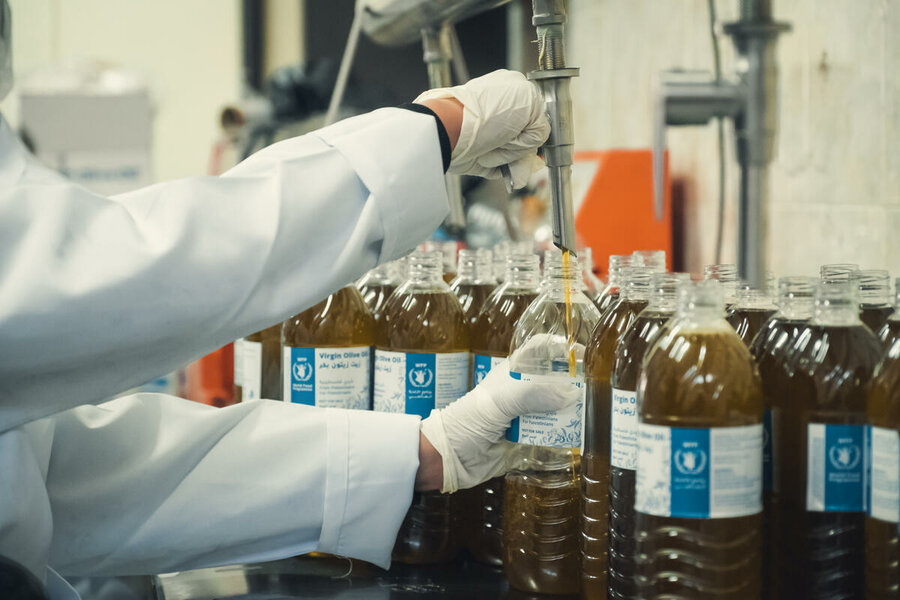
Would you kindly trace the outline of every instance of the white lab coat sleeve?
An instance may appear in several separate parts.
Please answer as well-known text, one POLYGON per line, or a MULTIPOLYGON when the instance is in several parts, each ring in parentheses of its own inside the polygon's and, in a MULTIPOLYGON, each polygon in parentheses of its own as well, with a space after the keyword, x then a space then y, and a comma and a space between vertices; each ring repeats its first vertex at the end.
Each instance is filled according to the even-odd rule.
POLYGON ((220 177, 198 177, 163 183, 112 198, 101 197, 52 173, 27 155, 4 121, 0 127, 0 323, 0 432, 83 403, 95 403, 166 373, 233 340, 292 316, 357 278, 379 261, 393 260, 430 235, 448 212, 435 118, 401 109, 383 109, 338 123, 315 133, 279 142, 255 154, 220 177))
POLYGON ((46 484, 54 527, 48 565, 63 576, 155 573, 282 558, 315 550, 359 558, 387 568, 398 529, 410 503, 418 461, 419 421, 415 416, 331 409, 326 410, 265 400, 216 409, 164 395, 138 394, 97 406, 83 406, 53 416, 53 443, 46 484))

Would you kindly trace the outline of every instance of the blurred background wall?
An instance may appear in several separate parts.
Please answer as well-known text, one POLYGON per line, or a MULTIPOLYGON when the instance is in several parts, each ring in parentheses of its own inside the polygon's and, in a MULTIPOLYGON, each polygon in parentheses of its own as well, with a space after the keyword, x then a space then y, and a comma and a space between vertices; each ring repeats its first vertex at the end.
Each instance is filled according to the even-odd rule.
MULTIPOLYGON (((773 0, 775 17, 792 23, 794 31, 779 38, 780 130, 772 175, 770 255, 775 273, 813 273, 820 263, 854 261, 868 268, 886 268, 900 276, 900 10, 900 0, 773 0)), ((11 0, 14 24, 14 62, 18 78, 51 61, 74 56, 90 56, 137 68, 148 76, 156 102, 154 164, 158 180, 205 173, 211 145, 219 134, 219 109, 242 96, 242 2, 231 0, 11 0)), ((578 148, 584 150, 650 147, 653 96, 659 71, 670 67, 712 68, 707 0, 571 0, 570 63, 583 68, 574 86, 578 148)), ((718 194, 716 128, 712 123, 705 127, 668 129, 672 178, 684 229, 675 235, 684 257, 683 267, 696 271, 713 260, 718 194)), ((267 0, 265 5, 264 72, 308 58, 340 58, 352 11, 352 0, 267 0)), ((380 50, 367 41, 361 43, 359 75, 364 85, 384 84, 390 88, 385 101, 403 100, 426 84, 420 46, 380 50)), ((510 63, 528 70, 531 62, 510 50, 508 8, 500 8, 460 26, 460 38, 474 75, 510 63)), ((738 176, 731 132, 726 131, 727 199, 724 260, 734 260, 734 213, 738 176)), ((714 0, 720 22, 735 18, 738 0, 714 0)), ((520 0, 519 31, 531 37, 529 1, 520 0)), ((725 73, 734 67, 730 38, 720 39, 725 73)), ((14 126, 18 120, 14 94, 0 108, 14 126)))

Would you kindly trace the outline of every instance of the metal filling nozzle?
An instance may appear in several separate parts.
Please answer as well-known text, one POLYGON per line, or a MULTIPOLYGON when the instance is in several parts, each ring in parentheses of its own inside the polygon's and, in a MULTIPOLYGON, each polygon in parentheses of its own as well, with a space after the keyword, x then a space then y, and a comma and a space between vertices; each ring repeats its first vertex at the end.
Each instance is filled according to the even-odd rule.
POLYGON ((570 85, 571 78, 578 75, 578 68, 566 67, 565 52, 565 26, 567 19, 567 0, 532 0, 533 10, 532 22, 536 29, 539 52, 539 67, 527 76, 541 86, 552 131, 543 148, 544 158, 549 171, 552 205, 552 223, 554 244, 563 250, 575 252, 575 234, 571 174, 574 157, 574 131, 570 85))

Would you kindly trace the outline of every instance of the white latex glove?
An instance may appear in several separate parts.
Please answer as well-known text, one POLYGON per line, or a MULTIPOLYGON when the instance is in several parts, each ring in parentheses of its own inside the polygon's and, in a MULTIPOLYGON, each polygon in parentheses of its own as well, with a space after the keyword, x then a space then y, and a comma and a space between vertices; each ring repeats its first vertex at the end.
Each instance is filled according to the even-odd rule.
POLYGON ((579 393, 573 386, 523 382, 509 376, 508 362, 504 360, 493 368, 484 380, 469 393, 443 409, 435 410, 422 422, 421 431, 442 457, 443 469, 443 492, 448 493, 474 486, 506 472, 508 451, 512 444, 503 439, 512 419, 524 415, 559 410, 578 401, 579 393))
POLYGON ((517 71, 499 70, 454 87, 429 90, 420 95, 415 102, 452 97, 459 101, 464 107, 460 136, 451 157, 449 172, 478 176, 490 179, 501 178, 501 165, 509 165, 513 188, 523 188, 533 172, 545 165, 536 154, 537 149, 547 140, 551 127, 545 113, 545 104, 539 88, 517 71))

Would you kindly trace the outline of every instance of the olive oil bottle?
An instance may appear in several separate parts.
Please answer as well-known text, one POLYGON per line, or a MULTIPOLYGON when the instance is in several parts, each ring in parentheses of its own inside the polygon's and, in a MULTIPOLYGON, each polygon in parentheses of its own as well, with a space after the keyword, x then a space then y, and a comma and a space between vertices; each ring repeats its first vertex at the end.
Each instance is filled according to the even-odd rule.
MULTIPOLYGON (((523 416, 513 421, 506 439, 517 443, 510 452, 510 469, 506 478, 503 526, 504 550, 504 569, 511 586, 524 592, 546 594, 575 594, 580 589, 580 450, 583 401, 574 406, 550 413, 523 416)), ((524 380, 553 382, 559 385, 571 385, 583 390, 583 351, 599 318, 598 309, 584 293, 581 274, 577 259, 567 254, 559 266, 551 264, 546 288, 523 313, 516 327, 511 345, 510 366, 511 376, 524 380)))
MULTIPOLYGON (((462 308, 442 278, 442 260, 439 252, 419 252, 412 253, 408 259, 408 278, 389 299, 376 326, 374 410, 411 414, 427 417, 433 409, 444 407, 466 393, 469 376, 469 334, 462 308)), ((393 554, 394 560, 405 563, 436 563, 453 559, 461 546, 459 514, 455 508, 454 495, 427 492, 415 494, 410 509, 398 535, 393 554)))
POLYGON ((635 514, 636 580, 639 598, 760 599, 761 561, 763 402, 758 374, 748 350, 724 318, 724 300, 719 283, 706 281, 679 287, 676 316, 647 353, 639 378, 637 399, 639 410, 635 514))
POLYGON ((822 282, 817 285, 814 318, 792 343, 786 358, 787 377, 778 419, 775 459, 778 496, 778 523, 791 529, 783 538, 780 550, 791 562, 792 570, 784 575, 782 589, 784 598, 864 598, 864 560, 866 387, 882 354, 882 348, 876 337, 859 319, 857 285, 853 280, 835 283, 822 282))
POLYGON ((485 249, 469 250, 459 250, 459 254, 456 277, 450 282, 450 288, 461 304, 467 323, 473 324, 486 300, 495 289, 496 284, 492 277, 492 256, 490 251, 485 249))
POLYGON ((771 296, 771 291, 768 286, 764 289, 757 289, 745 283, 738 288, 735 305, 729 310, 726 318, 743 342, 749 347, 762 327, 777 310, 771 296))
POLYGON ((896 339, 900 338, 900 277, 895 281, 895 311, 888 319, 879 331, 878 336, 885 348, 889 348, 896 339))
POLYGON ((867 600, 895 600, 900 597, 900 545, 898 541, 898 513, 900 509, 900 487, 898 481, 900 466, 900 340, 896 340, 892 345, 877 369, 869 391, 867 408, 869 427, 870 498, 865 527, 866 548, 865 553, 866 566, 865 575, 867 600))
POLYGON ((609 255, 607 284, 597 296, 592 298, 599 310, 601 314, 614 302, 619 298, 620 288, 625 270, 635 264, 633 255, 609 255))
MULTIPOLYGON (((635 585, 634 536, 635 471, 637 458, 637 386, 641 365, 647 351, 675 311, 677 285, 691 281, 687 273, 653 273, 650 278, 649 304, 635 318, 622 337, 616 349, 612 367, 609 430, 610 439, 609 482, 609 559, 608 598, 615 599, 636 598, 637 590, 635 585)), ((599 582, 599 577, 591 578, 589 562, 602 548, 591 550, 597 543, 594 536, 587 536, 588 520, 589 489, 587 484, 583 484, 584 495, 583 540, 584 569, 583 594, 586 598, 601 597, 607 591, 588 579, 599 582)), ((588 479, 591 466, 585 463, 583 481, 588 479)), ((589 463, 586 440, 584 462, 589 463)), ((595 498, 593 502, 599 505, 600 499, 595 498)), ((592 387, 588 379, 588 391, 592 387)), ((603 490, 597 490, 598 497, 603 490)))
POLYGON ((622 336, 635 318, 648 304, 650 273, 645 267, 626 268, 620 296, 602 315, 585 350, 585 375, 586 393, 584 423, 584 444, 582 458, 582 596, 588 599, 606 598, 608 568, 607 553, 608 547, 609 497, 613 490, 610 479, 610 439, 612 407, 612 394, 611 379, 616 349, 622 336))
POLYGON ((780 451, 784 446, 784 433, 778 428, 784 424, 783 418, 784 404, 791 399, 787 390, 791 382, 785 367, 787 352, 813 316, 814 292, 817 281, 814 277, 782 277, 778 283, 778 312, 767 321, 749 348, 760 373, 765 404, 763 462, 763 494, 764 516, 763 542, 765 547, 763 586, 764 598, 775 600, 783 598, 781 582, 785 575, 792 572, 792 557, 783 553, 783 537, 791 534, 792 530, 779 520, 782 510, 776 483, 779 464, 784 461, 780 451))
POLYGON ((860 319, 873 332, 878 333, 895 310, 890 301, 890 278, 887 270, 860 270, 858 274, 860 306, 860 319))
POLYGON ((385 303, 396 288, 402 282, 395 274, 396 269, 392 263, 385 263, 377 266, 365 274, 355 285, 373 317, 377 320, 385 303))
POLYGON ((244 402, 262 398, 280 401, 282 388, 281 373, 281 325, 280 323, 249 335, 235 344, 235 402, 244 402))
MULTIPOLYGON (((504 281, 488 299, 476 319, 471 329, 471 349, 473 357, 473 387, 479 383, 497 363, 508 356, 513 333, 521 315, 537 296, 540 275, 538 256, 533 254, 507 255, 504 281)), ((469 493, 470 509, 466 546, 473 557, 480 562, 496 566, 502 566, 502 536, 503 502, 505 476, 500 476, 473 488, 469 493)))
POLYGON ((283 359, 282 371, 284 379, 282 397, 285 402, 324 407, 363 409, 371 409, 370 371, 371 367, 371 349, 374 344, 375 326, 374 319, 356 286, 347 286, 330 295, 323 301, 286 321, 282 327, 283 359))

